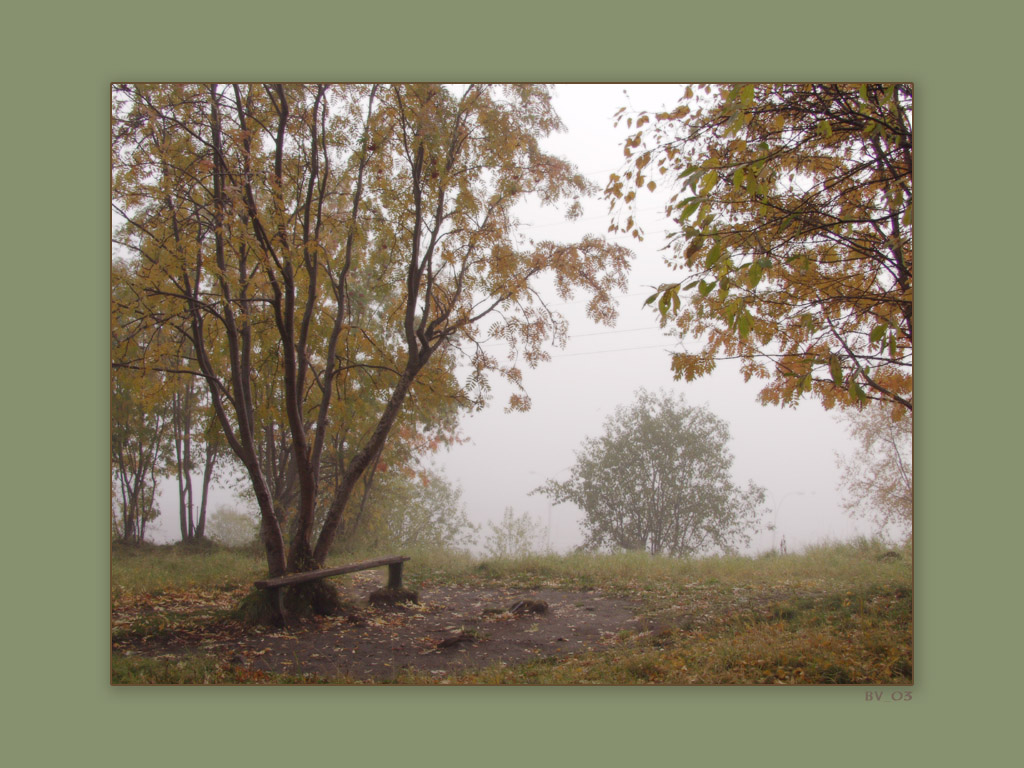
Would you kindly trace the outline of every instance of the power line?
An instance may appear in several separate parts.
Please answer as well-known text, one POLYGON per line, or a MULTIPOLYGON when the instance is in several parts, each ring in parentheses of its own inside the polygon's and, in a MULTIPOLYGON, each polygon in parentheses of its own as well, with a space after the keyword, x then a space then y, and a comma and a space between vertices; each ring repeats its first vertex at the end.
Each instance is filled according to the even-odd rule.
POLYGON ((620 329, 594 332, 582 334, 570 334, 568 338, 573 339, 594 336, 614 334, 629 333, 644 331, 658 330, 658 328, 654 326, 645 326, 645 327, 630 329, 620 329))
MULTIPOLYGON (((576 219, 571 219, 563 221, 543 224, 527 224, 519 225, 516 229, 528 230, 558 226, 601 220, 610 220, 611 214, 606 214, 576 219)), ((655 207, 639 209, 633 213, 637 214, 658 211, 663 212, 665 209, 665 205, 655 207)))
MULTIPOLYGON (((582 299, 580 300, 555 304, 548 304, 549 308, 553 309, 559 307, 574 306, 582 304, 589 303, 590 299, 582 299)), ((639 296, 650 296, 650 291, 642 291, 640 292, 626 294, 616 297, 618 299, 633 298, 639 296)))
MULTIPOLYGON (((580 338, 616 334, 645 332, 661 330, 655 326, 647 326, 645 327, 630 329, 619 329, 593 332, 581 334, 569 334, 568 339, 570 341, 580 338)), ((481 347, 490 348, 506 345, 502 342, 490 342, 481 345, 481 347)))
POLYGON ((565 357, 602 354, 607 354, 640 350, 653 349, 661 349, 668 351, 663 343, 658 345, 642 346, 604 350, 598 350, 582 352, 567 353, 551 355, 552 359, 565 357))

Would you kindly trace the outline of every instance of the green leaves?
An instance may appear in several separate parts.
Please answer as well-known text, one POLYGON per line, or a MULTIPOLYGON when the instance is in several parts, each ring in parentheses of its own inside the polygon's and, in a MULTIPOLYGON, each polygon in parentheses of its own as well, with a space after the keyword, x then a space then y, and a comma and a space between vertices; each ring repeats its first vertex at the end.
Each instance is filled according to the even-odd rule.
POLYGON ((851 380, 848 390, 849 394, 854 398, 857 403, 862 404, 867 403, 869 399, 867 395, 856 380, 851 380))
POLYGON ((705 268, 710 268, 716 264, 720 260, 722 253, 720 243, 716 241, 705 258, 705 268))
POLYGON ((705 196, 709 194, 717 183, 719 178, 717 170, 708 170, 701 178, 699 185, 699 194, 705 196))
POLYGON ((678 221, 682 223, 689 219, 697 210, 701 203, 700 199, 694 198, 690 200, 690 202, 686 203, 679 215, 678 221))
POLYGON ((659 301, 659 310, 663 318, 667 315, 670 310, 677 313, 681 305, 678 293, 680 286, 678 283, 665 289, 659 301))
POLYGON ((838 356, 832 353, 829 358, 829 367, 831 376, 834 383, 838 386, 842 386, 843 380, 843 372, 841 362, 838 356))
POLYGON ((763 274, 763 267, 761 261, 756 261, 749 266, 747 274, 748 284, 751 289, 755 288, 760 281, 763 274))
POLYGON ((746 339, 753 328, 754 324, 754 319, 747 310, 743 310, 739 315, 737 319, 737 330, 741 339, 746 339))
MULTIPOLYGON (((678 294, 681 287, 680 283, 668 284, 660 286, 657 291, 646 299, 644 306, 648 306, 658 301, 658 310, 664 319, 670 311, 674 313, 678 312, 681 306, 681 301, 678 294)), ((692 284, 686 288, 692 287, 692 284)))

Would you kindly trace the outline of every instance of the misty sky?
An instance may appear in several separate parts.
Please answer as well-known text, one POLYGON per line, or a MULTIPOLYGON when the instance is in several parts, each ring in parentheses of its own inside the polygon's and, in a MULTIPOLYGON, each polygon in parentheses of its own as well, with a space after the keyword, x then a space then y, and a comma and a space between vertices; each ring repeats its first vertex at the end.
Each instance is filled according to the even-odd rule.
MULTIPOLYGON (((680 278, 664 265, 661 250, 667 225, 657 194, 640 195, 638 219, 646 234, 644 242, 609 234, 636 252, 629 288, 619 305, 619 319, 613 328, 593 324, 585 316, 582 303, 561 304, 551 290, 549 300, 570 321, 570 341, 565 349, 551 349, 552 360, 534 369, 524 368, 524 384, 533 404, 529 413, 504 413, 511 388, 493 378, 493 399, 482 413, 462 416, 461 429, 468 442, 434 458, 433 465, 462 487, 469 517, 487 532, 487 521, 498 521, 509 505, 519 514, 527 511, 542 527, 550 524, 550 545, 561 552, 583 542, 579 524, 582 513, 570 504, 550 507, 546 497, 527 495, 548 478, 565 479, 583 438, 600 434, 605 419, 619 405, 628 404, 639 387, 682 393, 690 405, 703 405, 730 424, 735 482, 744 486, 749 479, 766 488, 768 508, 778 511, 776 541, 784 535, 791 551, 809 543, 872 533, 868 523, 851 521, 841 508, 835 453, 854 450, 840 423, 809 397, 795 409, 759 406, 755 396, 763 384, 743 382, 736 363, 722 363, 713 375, 691 383, 672 380, 668 352, 680 344, 659 329, 657 312, 642 306, 653 286, 680 278)), ((657 109, 676 104, 682 88, 668 85, 559 85, 554 90, 554 104, 568 130, 547 140, 547 149, 566 158, 603 189, 608 174, 622 169, 625 125, 614 128, 614 113, 621 107, 657 109)), ((555 209, 522 209, 524 237, 568 241, 587 233, 608 234, 608 202, 599 197, 587 201, 582 218, 567 223, 555 209)), ((161 487, 161 516, 147 531, 156 542, 178 539, 176 491, 172 480, 161 487)), ((750 552, 770 549, 774 535, 764 530, 754 537, 750 552)), ((210 509, 231 500, 230 492, 221 489, 213 496, 210 509)))

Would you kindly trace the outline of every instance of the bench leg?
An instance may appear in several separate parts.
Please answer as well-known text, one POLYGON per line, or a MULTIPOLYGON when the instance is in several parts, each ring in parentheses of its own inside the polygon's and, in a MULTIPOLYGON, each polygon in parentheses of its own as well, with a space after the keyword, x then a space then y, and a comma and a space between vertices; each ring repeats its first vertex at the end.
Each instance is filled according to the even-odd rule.
POLYGON ((392 590, 397 590, 402 588, 402 571, 404 562, 399 562, 395 563, 391 563, 387 566, 389 571, 387 589, 392 590))

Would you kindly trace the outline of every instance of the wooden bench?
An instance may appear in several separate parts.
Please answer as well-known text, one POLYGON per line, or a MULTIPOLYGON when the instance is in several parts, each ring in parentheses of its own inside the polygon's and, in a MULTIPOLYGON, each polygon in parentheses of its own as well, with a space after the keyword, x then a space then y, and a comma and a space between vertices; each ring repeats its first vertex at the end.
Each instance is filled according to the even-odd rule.
POLYGON ((387 565, 389 570, 387 590, 402 590, 402 572, 404 562, 411 559, 407 556, 393 556, 312 571, 289 574, 284 576, 256 581, 254 587, 270 591, 275 600, 279 615, 282 621, 287 620, 284 605, 284 588, 333 576, 370 569, 387 565))

